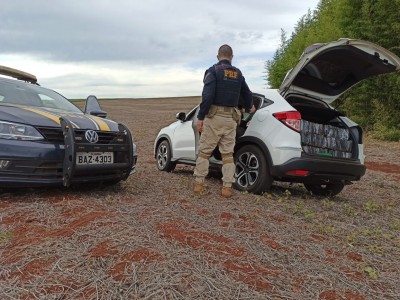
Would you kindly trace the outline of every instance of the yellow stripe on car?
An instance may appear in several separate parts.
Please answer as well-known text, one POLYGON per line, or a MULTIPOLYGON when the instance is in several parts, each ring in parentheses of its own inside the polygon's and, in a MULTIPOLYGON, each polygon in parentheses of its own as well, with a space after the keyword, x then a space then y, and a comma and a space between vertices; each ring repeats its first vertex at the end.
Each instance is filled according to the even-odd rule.
POLYGON ((100 130, 105 131, 111 131, 109 125, 101 118, 93 116, 90 116, 90 120, 91 118, 100 128, 100 130))
POLYGON ((32 108, 31 107, 19 106, 19 108, 33 112, 48 118, 49 119, 53 120, 55 122, 60 125, 60 123, 59 116, 58 116, 45 112, 44 111, 32 108))

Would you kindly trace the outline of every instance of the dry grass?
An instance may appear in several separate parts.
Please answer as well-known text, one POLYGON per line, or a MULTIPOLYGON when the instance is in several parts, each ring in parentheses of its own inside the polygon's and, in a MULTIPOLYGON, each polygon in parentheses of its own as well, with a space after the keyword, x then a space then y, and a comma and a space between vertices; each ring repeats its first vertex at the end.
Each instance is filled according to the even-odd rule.
POLYGON ((0 299, 322 299, 397 299, 400 292, 400 239, 399 171, 400 143, 383 143, 372 140, 366 140, 367 161, 372 167, 361 181, 346 187, 342 193, 333 198, 318 198, 308 194, 302 186, 275 183, 270 193, 259 196, 237 192, 232 199, 226 200, 219 196, 220 180, 214 176, 207 179, 211 190, 207 196, 194 197, 191 190, 193 185, 192 167, 180 166, 172 173, 157 172, 153 155, 154 138, 160 129, 174 120, 176 111, 189 111, 200 98, 171 98, 147 100, 114 100, 101 103, 111 118, 126 123, 131 129, 139 150, 138 173, 119 185, 112 187, 89 186, 69 189, 60 188, 10 191, 0 191, 0 299))

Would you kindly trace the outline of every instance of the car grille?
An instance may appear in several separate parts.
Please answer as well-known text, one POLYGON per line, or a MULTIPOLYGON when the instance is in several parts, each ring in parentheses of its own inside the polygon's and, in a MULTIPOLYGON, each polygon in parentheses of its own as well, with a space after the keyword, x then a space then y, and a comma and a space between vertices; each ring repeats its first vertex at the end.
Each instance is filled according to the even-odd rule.
MULTIPOLYGON (((126 135, 120 132, 100 131, 96 131, 98 135, 99 139, 97 144, 122 144, 126 143, 127 139, 126 135)), ((37 127, 37 128, 47 141, 55 143, 64 143, 63 133, 61 128, 45 127, 37 127)), ((76 143, 87 143, 85 136, 85 130, 79 129, 75 129, 75 139, 76 143)))
MULTIPOLYGON (((24 160, 13 159, 7 169, 7 170, 0 170, 0 178, 15 178, 16 181, 21 180, 42 180, 61 181, 63 177, 63 162, 61 161, 24 160)), ((74 179, 79 180, 79 179, 86 180, 95 180, 107 179, 107 176, 113 177, 120 176, 122 170, 114 168, 115 169, 96 169, 95 173, 92 169, 74 174, 74 179)), ((127 157, 119 153, 115 158, 114 163, 124 163, 127 161, 127 157)))
POLYGON ((64 143, 64 139, 62 130, 61 128, 43 127, 37 127, 37 128, 42 135, 44 136, 47 141, 58 143, 64 143))
POLYGON ((13 159, 9 167, 1 172, 1 175, 4 176, 20 178, 22 177, 26 178, 39 179, 51 179, 62 178, 62 162, 53 161, 31 160, 25 160, 13 159))

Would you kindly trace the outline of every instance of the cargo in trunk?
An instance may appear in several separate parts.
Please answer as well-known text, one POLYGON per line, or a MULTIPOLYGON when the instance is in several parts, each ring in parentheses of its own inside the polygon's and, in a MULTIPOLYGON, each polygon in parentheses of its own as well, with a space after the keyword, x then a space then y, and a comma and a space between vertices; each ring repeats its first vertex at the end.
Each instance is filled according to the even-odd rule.
POLYGON ((343 128, 328 124, 320 124, 302 119, 301 136, 302 146, 305 153, 314 155, 318 155, 341 158, 352 158, 353 141, 350 138, 349 131, 347 128, 343 128))

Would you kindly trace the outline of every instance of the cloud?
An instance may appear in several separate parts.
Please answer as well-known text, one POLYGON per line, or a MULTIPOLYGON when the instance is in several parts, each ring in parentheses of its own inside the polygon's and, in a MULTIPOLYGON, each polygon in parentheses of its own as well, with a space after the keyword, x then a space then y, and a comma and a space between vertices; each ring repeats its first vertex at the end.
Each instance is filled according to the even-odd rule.
POLYGON ((12 67, 17 65, 23 70, 37 75, 42 84, 54 84, 52 88, 61 88, 61 92, 73 97, 85 93, 90 87, 97 91, 100 97, 108 97, 112 93, 134 97, 135 91, 139 95, 153 97, 164 91, 169 96, 180 96, 184 93, 200 95, 204 70, 216 61, 217 48, 224 43, 230 44, 234 50, 234 64, 241 68, 246 77, 255 81, 252 85, 263 89, 266 83, 259 79, 263 74, 265 61, 271 57, 279 42, 281 27, 290 32, 298 19, 310 9, 314 9, 319 0, 297 1, 282 0, 275 3, 251 0, 240 2, 229 1, 149 0, 140 2, 125 0, 85 0, 60 0, 51 4, 46 0, 27 1, 21 0, 13 0, 2 6, 0 13, 2 24, 0 31, 0 64, 7 65, 12 67))

